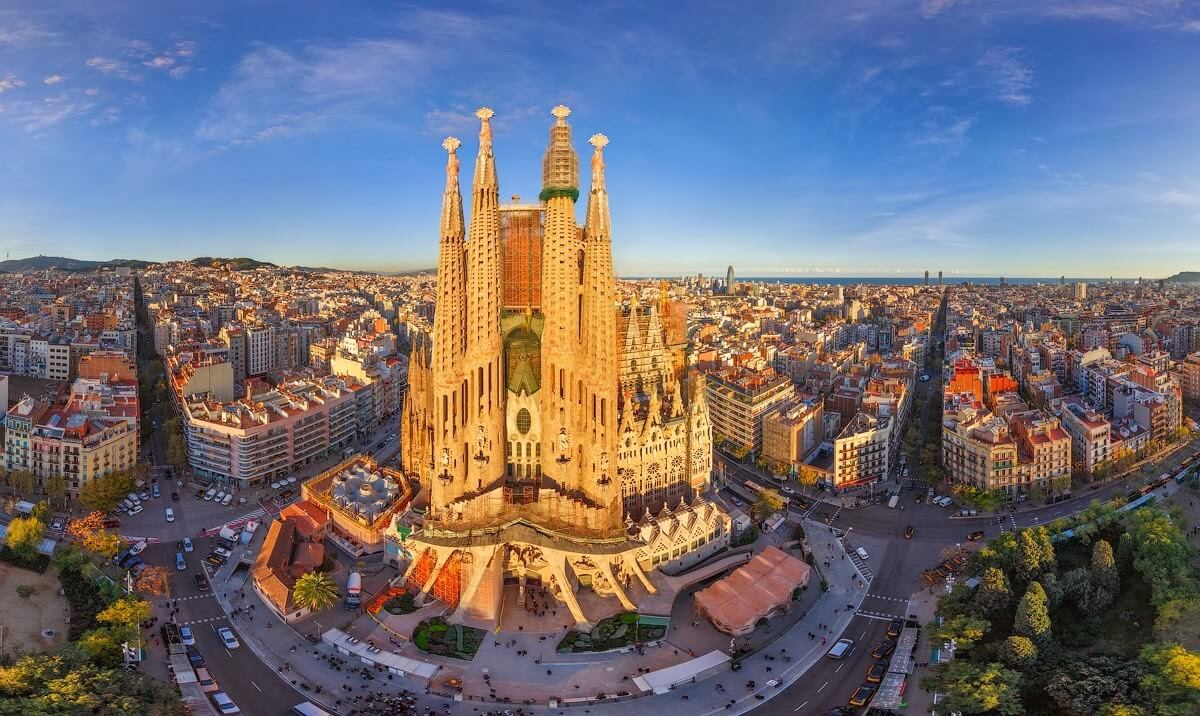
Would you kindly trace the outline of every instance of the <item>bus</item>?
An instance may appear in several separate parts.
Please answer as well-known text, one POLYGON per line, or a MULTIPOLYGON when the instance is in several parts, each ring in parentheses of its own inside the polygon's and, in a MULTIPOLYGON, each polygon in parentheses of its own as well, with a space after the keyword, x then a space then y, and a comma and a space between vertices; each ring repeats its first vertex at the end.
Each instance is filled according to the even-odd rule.
POLYGON ((292 707, 292 713, 296 716, 333 716, 333 713, 306 701, 292 707))

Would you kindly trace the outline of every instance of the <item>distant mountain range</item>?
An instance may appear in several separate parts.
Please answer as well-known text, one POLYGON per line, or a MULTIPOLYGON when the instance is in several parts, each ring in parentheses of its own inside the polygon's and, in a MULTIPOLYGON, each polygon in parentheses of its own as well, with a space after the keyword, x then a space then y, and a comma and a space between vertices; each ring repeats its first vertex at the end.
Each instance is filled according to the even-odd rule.
POLYGON ((107 267, 128 266, 134 268, 144 268, 155 263, 131 259, 117 259, 106 261, 90 261, 63 257, 38 255, 33 257, 0 261, 0 271, 10 272, 37 271, 56 269, 64 271, 88 271, 107 267))
POLYGON ((211 267, 216 268, 231 265, 235 271, 253 270, 261 267, 278 268, 276 264, 257 260, 245 257, 228 258, 216 257, 197 257, 188 262, 196 266, 211 267))
POLYGON ((1200 283, 1200 271, 1183 271, 1167 278, 1166 281, 1171 282, 1194 283, 1200 283))
MULTIPOLYGON (((129 259, 117 259, 105 261, 84 260, 65 257, 40 255, 32 257, 0 261, 0 272, 9 273, 54 270, 80 272, 122 266, 140 269, 161 264, 157 262, 129 259)), ((203 256, 192 259, 188 262, 196 266, 211 267, 222 267, 230 264, 235 271, 247 271, 262 267, 281 268, 277 264, 245 257, 224 258, 203 256)), ((376 273, 387 276, 407 276, 425 273, 437 273, 435 268, 395 272, 371 272, 356 270, 349 272, 356 273, 376 273)), ((294 266, 289 268, 295 271, 319 273, 345 270, 319 267, 294 266)))

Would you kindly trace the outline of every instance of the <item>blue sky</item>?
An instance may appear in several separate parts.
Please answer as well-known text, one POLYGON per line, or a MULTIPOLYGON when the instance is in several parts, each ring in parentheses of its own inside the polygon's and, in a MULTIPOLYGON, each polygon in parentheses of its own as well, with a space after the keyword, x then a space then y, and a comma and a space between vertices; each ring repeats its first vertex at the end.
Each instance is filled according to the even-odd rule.
POLYGON ((474 108, 493 106, 502 195, 536 196, 553 104, 569 104, 579 152, 592 132, 605 132, 617 271, 627 274, 716 272, 732 262, 740 275, 916 275, 926 268, 952 275, 1060 276, 1160 276, 1200 266, 1200 3, 1169 0, 859 0, 734 3, 500 2, 418 5, 342 2, 156 2, 9 0, 0 7, 0 244, 13 258, 41 253, 100 259, 246 255, 282 263, 390 270, 435 265, 445 135, 458 135, 467 167, 476 147, 474 108))

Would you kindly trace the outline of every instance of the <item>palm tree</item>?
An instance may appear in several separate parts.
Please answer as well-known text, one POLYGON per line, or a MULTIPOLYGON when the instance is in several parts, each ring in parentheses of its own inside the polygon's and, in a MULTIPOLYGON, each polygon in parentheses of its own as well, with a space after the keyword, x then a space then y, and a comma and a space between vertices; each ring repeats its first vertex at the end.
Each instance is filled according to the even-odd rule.
POLYGON ((313 611, 319 611, 327 608, 335 604, 339 596, 339 592, 333 581, 324 574, 314 571, 302 575, 293 586, 292 593, 293 600, 298 606, 305 607, 313 611))

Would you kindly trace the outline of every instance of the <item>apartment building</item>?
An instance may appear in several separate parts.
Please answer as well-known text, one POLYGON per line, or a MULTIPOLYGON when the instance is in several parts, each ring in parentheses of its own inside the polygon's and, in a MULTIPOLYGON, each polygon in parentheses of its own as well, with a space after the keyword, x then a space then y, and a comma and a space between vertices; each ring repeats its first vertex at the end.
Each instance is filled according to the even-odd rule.
POLYGON ((177 375, 171 376, 176 397, 181 405, 185 423, 189 463, 198 476, 226 484, 234 483, 245 486, 265 483, 350 448, 359 434, 360 406, 358 394, 363 386, 349 376, 294 380, 231 402, 183 397, 177 375))
POLYGON ((1093 475, 1097 469, 1108 462, 1112 456, 1110 451, 1112 427, 1110 421, 1077 396, 1070 396, 1062 401, 1059 415, 1064 429, 1072 438, 1072 457, 1080 466, 1085 474, 1093 475))
POLYGON ((833 442, 833 456, 832 487, 838 491, 876 482, 886 477, 890 463, 889 446, 893 420, 889 417, 877 417, 864 413, 859 413, 842 429, 833 442))
POLYGON ((796 401, 784 404, 777 410, 765 416, 763 420, 762 455, 770 462, 787 470, 795 470, 813 450, 817 448, 824 439, 824 409, 819 401, 796 401))
POLYGON ((1179 366, 1181 381, 1181 391, 1184 399, 1193 402, 1200 402, 1200 351, 1187 356, 1179 366))
POLYGON ((757 452, 762 448, 763 418, 794 397, 795 389, 790 379, 786 376, 776 374, 772 368, 759 371, 740 369, 730 369, 709 374, 706 387, 710 418, 714 434, 724 436, 729 442, 746 450, 757 452))
POLYGON ((1054 488, 1054 478, 1069 478, 1071 469, 1071 437, 1062 427, 1058 419, 1038 411, 1030 411, 1012 416, 1008 421, 987 411, 964 411, 958 420, 945 420, 943 428, 943 463, 951 481, 988 491, 1000 491, 1007 500, 1020 500, 1032 494, 1046 493, 1054 488))

